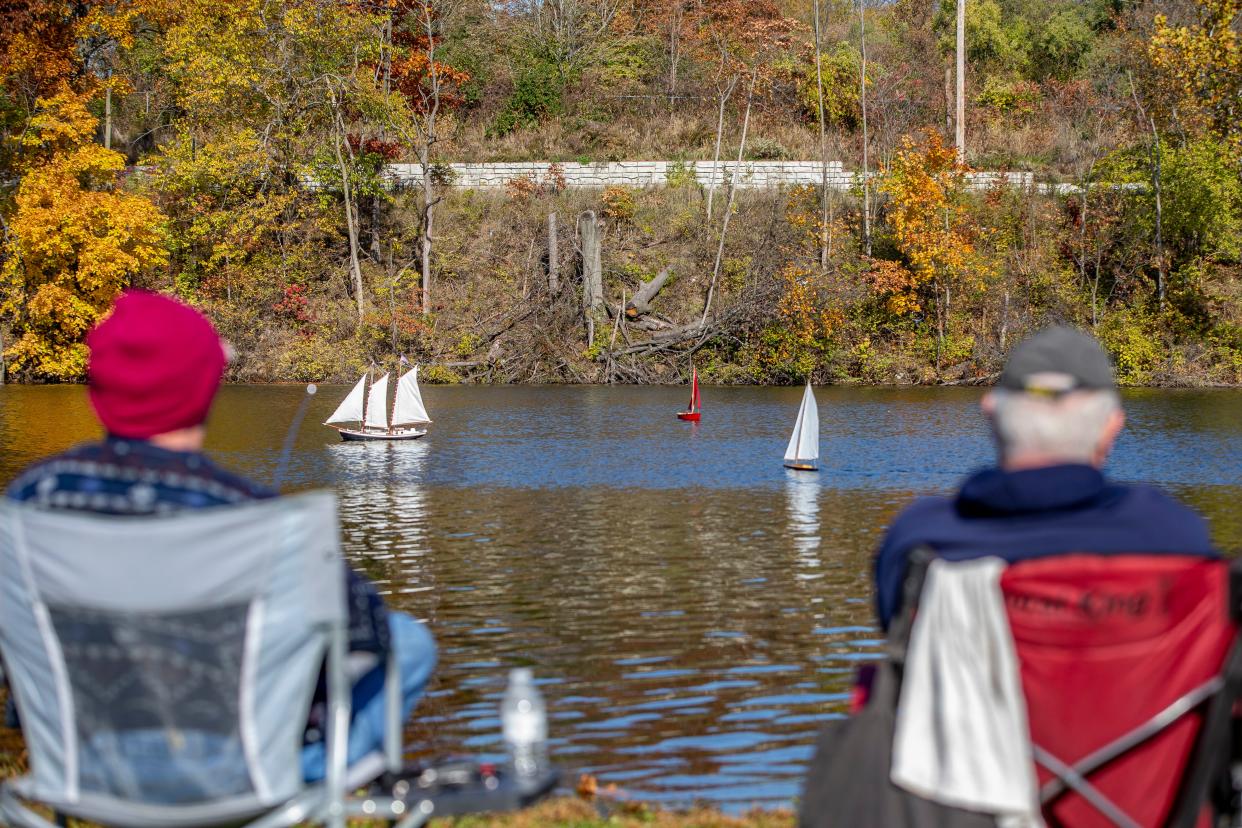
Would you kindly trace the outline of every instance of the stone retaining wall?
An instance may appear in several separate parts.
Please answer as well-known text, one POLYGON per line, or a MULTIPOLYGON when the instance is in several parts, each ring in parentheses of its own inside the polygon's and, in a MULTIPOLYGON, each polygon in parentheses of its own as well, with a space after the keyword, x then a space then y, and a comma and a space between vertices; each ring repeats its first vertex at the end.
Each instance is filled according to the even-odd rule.
MULTIPOLYGON (((723 186, 733 177, 734 162, 709 162, 628 161, 586 164, 566 162, 555 165, 567 188, 602 188, 608 186, 642 187, 663 187, 693 179, 700 186, 723 186)), ((511 162, 513 163, 449 164, 452 186, 463 188, 502 188, 512 180, 525 178, 541 185, 552 173, 553 165, 543 162, 511 162)), ((748 161, 741 164, 737 172, 737 187, 751 189, 820 184, 823 174, 821 163, 816 161, 748 161)), ((973 188, 984 189, 1000 182, 1013 186, 1028 187, 1033 184, 1033 173, 976 172, 968 175, 973 188)), ((392 164, 386 169, 387 176, 397 186, 417 186, 421 181, 421 170, 417 164, 392 164)), ((828 185, 834 189, 845 190, 857 184, 857 174, 844 169, 841 163, 835 161, 828 164, 828 185)))

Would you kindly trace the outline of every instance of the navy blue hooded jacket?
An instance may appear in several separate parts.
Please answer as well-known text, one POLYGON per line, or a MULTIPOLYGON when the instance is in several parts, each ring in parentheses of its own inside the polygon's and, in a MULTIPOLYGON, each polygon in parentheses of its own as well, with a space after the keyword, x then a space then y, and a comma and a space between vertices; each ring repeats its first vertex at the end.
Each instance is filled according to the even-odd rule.
POLYGON ((989 468, 968 477, 955 498, 931 497, 918 500, 897 516, 886 534, 875 561, 877 608, 882 626, 886 629, 899 608, 907 559, 913 548, 928 544, 940 557, 956 561, 995 555, 1011 562, 1067 553, 1152 553, 1215 556, 1206 522, 1198 514, 1153 487, 1111 483, 1094 467, 1074 464, 1016 471, 989 468))

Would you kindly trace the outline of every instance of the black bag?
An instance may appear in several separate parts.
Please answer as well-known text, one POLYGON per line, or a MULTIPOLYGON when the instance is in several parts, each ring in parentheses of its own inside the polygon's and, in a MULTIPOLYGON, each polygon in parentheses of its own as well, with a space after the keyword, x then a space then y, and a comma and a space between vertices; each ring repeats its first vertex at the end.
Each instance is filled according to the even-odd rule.
POLYGON ((897 704, 906 647, 919 593, 930 557, 929 551, 917 550, 911 555, 901 615, 893 622, 886 647, 888 656, 878 664, 867 704, 857 715, 831 723, 821 730, 805 782, 799 817, 799 828, 861 828, 865 826, 937 828, 995 828, 993 815, 949 807, 922 798, 893 784, 890 777, 897 704))

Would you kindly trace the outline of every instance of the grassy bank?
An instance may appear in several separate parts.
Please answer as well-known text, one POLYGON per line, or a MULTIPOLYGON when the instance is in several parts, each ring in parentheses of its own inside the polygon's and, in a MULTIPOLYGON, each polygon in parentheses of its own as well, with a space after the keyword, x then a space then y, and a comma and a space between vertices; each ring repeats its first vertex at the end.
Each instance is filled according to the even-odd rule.
MULTIPOLYGON (((1065 321, 1093 330, 1111 351, 1125 384, 1168 386, 1235 384, 1242 381, 1242 267, 1200 260, 1169 275, 1165 300, 1152 301, 1149 278, 1137 269, 1126 237, 1084 238, 1070 198, 1002 189, 971 193, 936 143, 912 145, 877 197, 870 258, 863 247, 861 194, 832 194, 829 224, 819 222, 820 200, 812 189, 737 192, 722 245, 724 192, 709 193, 689 179, 649 190, 559 191, 522 181, 505 192, 449 190, 441 203, 433 309, 427 317, 409 310, 418 292, 408 273, 395 279, 382 266, 363 266, 376 300, 361 323, 335 277, 307 273, 303 283, 251 282, 246 301, 201 294, 203 303, 239 351, 233 379, 244 381, 352 379, 369 364, 390 365, 401 352, 424 364, 423 382, 568 382, 672 383, 688 381, 692 358, 706 383, 784 385, 809 377, 819 383, 920 384, 985 382, 999 370, 1012 343, 1049 322, 1065 321), (584 315, 576 219, 589 211, 599 217, 601 236, 603 307, 584 315), (548 282, 548 214, 559 216, 559 286, 548 282), (646 308, 620 313, 637 292, 663 272, 670 277, 646 308), (587 316, 592 316, 594 337, 587 340, 587 316)), ((383 206, 383 228, 411 227, 418 194, 400 193, 383 206)), ((1096 196, 1091 210, 1112 210, 1117 221, 1136 206, 1127 190, 1106 190, 1096 196)))
POLYGON ((578 799, 563 798, 545 802, 534 808, 516 814, 469 817, 433 821, 435 828, 794 828, 796 817, 789 811, 756 811, 740 816, 726 816, 712 809, 700 808, 678 812, 655 809, 640 804, 604 807, 578 799))

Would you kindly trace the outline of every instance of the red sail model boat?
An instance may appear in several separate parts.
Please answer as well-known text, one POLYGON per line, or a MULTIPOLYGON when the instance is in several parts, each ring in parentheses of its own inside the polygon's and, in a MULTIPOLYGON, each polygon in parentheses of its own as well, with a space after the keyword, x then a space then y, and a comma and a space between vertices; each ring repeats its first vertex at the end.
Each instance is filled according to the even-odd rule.
POLYGON ((701 402, 697 377, 697 370, 693 368, 692 375, 692 390, 689 410, 680 412, 676 415, 680 419, 686 421, 699 422, 701 417, 701 402))

